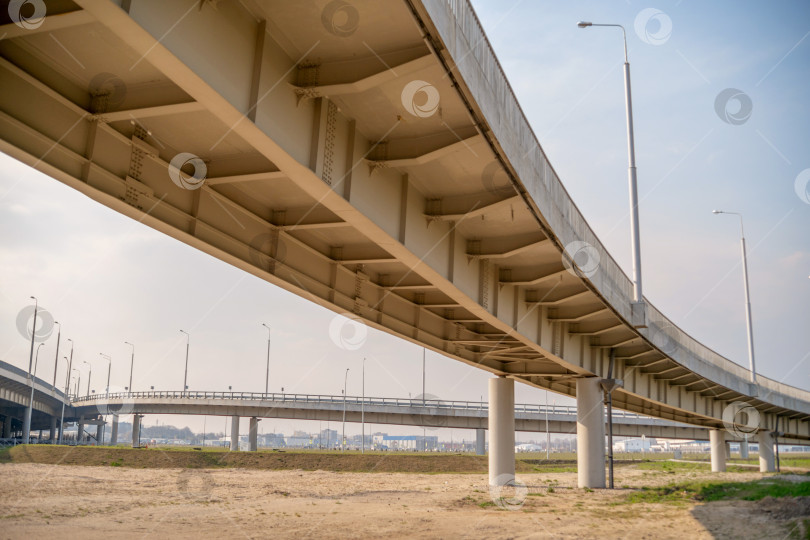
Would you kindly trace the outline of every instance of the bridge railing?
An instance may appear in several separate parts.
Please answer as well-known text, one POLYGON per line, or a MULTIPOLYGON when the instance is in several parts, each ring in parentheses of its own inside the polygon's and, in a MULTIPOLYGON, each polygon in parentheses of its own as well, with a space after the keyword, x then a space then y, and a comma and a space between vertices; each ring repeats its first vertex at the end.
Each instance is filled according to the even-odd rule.
MULTIPOLYGON (((277 403, 302 404, 319 404, 342 405, 366 405, 408 407, 422 407, 452 411, 463 410, 488 411, 488 403, 479 401, 374 397, 347 396, 333 395, 223 391, 143 391, 141 392, 125 392, 84 396, 77 398, 73 401, 73 405, 90 404, 115 400, 169 399, 210 400, 223 399, 227 400, 266 401, 277 403)), ((515 413, 540 414, 559 414, 576 415, 576 406, 553 405, 515 404, 515 413)), ((631 418, 647 418, 634 413, 614 409, 613 413, 614 417, 631 418)))

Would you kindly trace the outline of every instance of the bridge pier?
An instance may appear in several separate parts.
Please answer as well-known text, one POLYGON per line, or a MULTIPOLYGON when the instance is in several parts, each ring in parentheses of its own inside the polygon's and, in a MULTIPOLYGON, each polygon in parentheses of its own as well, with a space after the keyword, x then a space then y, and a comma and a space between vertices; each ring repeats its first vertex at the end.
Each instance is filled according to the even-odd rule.
POLYGON ((256 417, 251 417, 249 427, 249 450, 253 452, 258 451, 258 446, 257 442, 258 438, 258 425, 259 419, 256 417))
POLYGON ((730 441, 726 441, 725 444, 725 451, 726 459, 727 461, 731 459, 731 445, 730 441))
POLYGON ((577 414, 577 458, 578 488, 606 488, 605 469, 605 423, 603 405, 603 394, 599 377, 577 379, 576 384, 577 414))
POLYGON ((78 423, 77 430, 77 444, 81 444, 84 443, 84 417, 80 416, 78 423))
POLYGON ((103 439, 104 425, 105 424, 101 423, 96 425, 96 445, 101 446, 103 445, 103 439))
POLYGON ((231 425, 231 434, 230 451, 239 451, 239 427, 240 417, 237 415, 233 415, 231 425))
POLYGON ((110 446, 117 446, 118 431, 119 423, 119 418, 117 414, 112 414, 112 422, 111 433, 110 446))
POLYGON ((140 434, 141 420, 142 416, 138 414, 133 414, 132 433, 132 448, 140 448, 140 434))
POLYGON ((774 448, 775 439, 772 432, 764 430, 760 430, 758 434, 759 458, 761 472, 776 472, 774 448))
POLYGON ((57 419, 54 415, 50 419, 50 428, 49 439, 51 444, 53 444, 54 443, 56 439, 56 435, 57 419))
POLYGON ((740 442, 740 455, 741 459, 748 459, 749 455, 749 446, 747 436, 744 440, 740 442))
POLYGON ((501 486, 514 481, 515 473, 515 421, 514 398, 514 380, 503 377, 489 379, 488 385, 489 395, 489 407, 488 428, 490 437, 490 447, 488 463, 489 467, 489 484, 501 486))
POLYGON ((482 429, 476 429, 476 445, 475 447, 477 455, 485 455, 486 451, 486 430, 482 429))
POLYGON ((710 447, 711 469, 712 472, 726 472, 726 454, 725 431, 718 429, 711 429, 709 433, 710 437, 710 447))
POLYGON ((11 438, 11 429, 12 419, 10 415, 5 415, 3 423, 3 430, 2 434, 3 438, 11 438))

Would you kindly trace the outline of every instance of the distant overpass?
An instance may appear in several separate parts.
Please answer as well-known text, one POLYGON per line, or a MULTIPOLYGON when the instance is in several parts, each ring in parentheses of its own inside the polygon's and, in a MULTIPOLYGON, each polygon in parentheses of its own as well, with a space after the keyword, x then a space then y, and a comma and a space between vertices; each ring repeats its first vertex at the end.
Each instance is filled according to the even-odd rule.
MULTIPOLYGON (((65 400, 64 393, 37 377, 35 383, 32 431, 51 430, 48 439, 58 439, 58 422, 64 401, 65 422, 101 426, 115 414, 185 414, 334 421, 342 421, 344 404, 342 396, 239 392, 156 391, 97 394, 65 400)), ((475 429, 487 429, 488 409, 487 403, 429 399, 366 398, 346 396, 346 422, 360 422, 363 415, 368 423, 475 429)), ((0 360, 0 413, 3 423, 2 438, 10 438, 12 434, 22 430, 22 419, 31 393, 26 371, 0 360)), ((615 410, 614 417, 616 436, 641 436, 693 439, 706 439, 708 431, 702 428, 615 410)), ((540 406, 517 404, 515 420, 517 431, 542 432, 546 430, 546 409, 540 406)), ((554 433, 574 433, 576 429, 576 407, 554 406, 548 409, 548 430, 554 433)))
MULTIPOLYGON (((339 422, 343 419, 344 401, 342 396, 323 395, 238 392, 150 391, 92 395, 78 398, 72 402, 76 415, 90 417, 100 414, 111 414, 118 411, 122 414, 182 414, 264 418, 277 418, 339 422)), ((364 419, 368 423, 485 430, 488 426, 488 405, 480 402, 427 399, 412 399, 347 396, 345 401, 346 421, 358 423, 364 419)), ((640 436, 708 440, 708 429, 621 411, 614 411, 614 433, 619 436, 636 437, 640 436)), ((516 404, 515 422, 517 431, 532 432, 546 432, 546 417, 550 433, 576 433, 576 407, 560 406, 545 407, 527 404, 516 404)))
POLYGON ((47 3, 47 15, 41 24, 4 24, 0 31, 0 150, 109 207, 256 276, 335 311, 346 312, 372 326, 493 374, 490 384, 490 479, 514 476, 514 380, 577 398, 580 486, 605 486, 601 384, 606 377, 624 381, 612 397, 617 408, 710 428, 714 469, 723 469, 724 412, 738 402, 756 409, 762 471, 772 471, 776 436, 810 439, 810 392, 752 373, 686 334, 648 301, 633 303, 632 283, 601 243, 566 190, 532 130, 468 0, 257 0, 187 3, 156 0, 79 0, 47 3))

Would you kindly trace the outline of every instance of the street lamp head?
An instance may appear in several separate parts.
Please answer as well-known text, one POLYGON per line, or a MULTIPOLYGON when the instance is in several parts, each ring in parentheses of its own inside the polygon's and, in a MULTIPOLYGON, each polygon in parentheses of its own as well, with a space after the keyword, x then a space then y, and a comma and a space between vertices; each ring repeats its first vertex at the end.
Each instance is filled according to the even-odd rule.
POLYGON ((593 22, 581 21, 577 23, 577 26, 580 28, 584 28, 592 26, 593 22))
POLYGON ((718 214, 725 213, 721 210, 716 210, 716 209, 711 212, 714 214, 718 214))

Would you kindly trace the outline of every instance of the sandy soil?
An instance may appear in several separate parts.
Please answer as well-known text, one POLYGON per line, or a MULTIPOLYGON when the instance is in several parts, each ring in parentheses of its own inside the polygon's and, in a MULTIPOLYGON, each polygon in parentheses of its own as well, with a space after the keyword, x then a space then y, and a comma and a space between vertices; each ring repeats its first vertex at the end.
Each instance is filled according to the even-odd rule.
MULTIPOLYGON (((790 533, 789 521, 759 508, 762 504, 742 501, 676 506, 664 504, 623 504, 628 489, 587 491, 565 486, 575 486, 576 474, 568 473, 518 475, 529 490, 524 502, 513 510, 492 505, 485 474, 346 473, 233 469, 148 469, 8 463, 0 465, 0 538, 30 538, 59 536, 63 538, 142 538, 148 536, 191 538, 218 536, 255 538, 316 536, 330 538, 402 537, 567 538, 783 538, 790 533)), ((617 486, 663 485, 676 479, 670 474, 625 468, 617 472, 617 486)), ((759 475, 748 473, 729 473, 711 476, 717 480, 751 480, 759 475)), ((678 474, 678 478, 705 478, 708 473, 678 474)))

